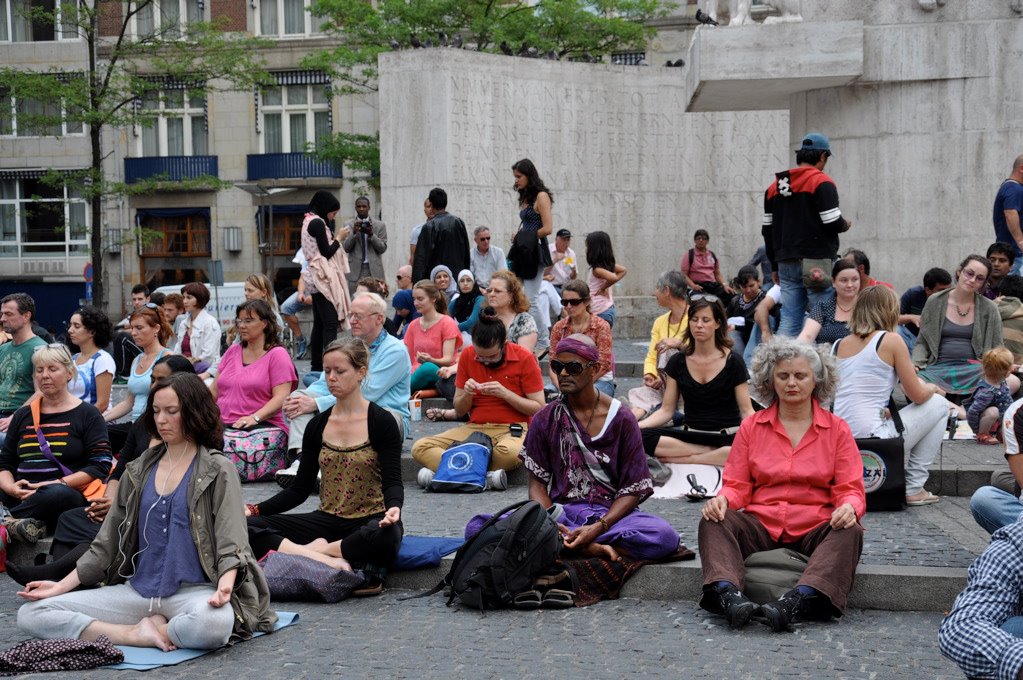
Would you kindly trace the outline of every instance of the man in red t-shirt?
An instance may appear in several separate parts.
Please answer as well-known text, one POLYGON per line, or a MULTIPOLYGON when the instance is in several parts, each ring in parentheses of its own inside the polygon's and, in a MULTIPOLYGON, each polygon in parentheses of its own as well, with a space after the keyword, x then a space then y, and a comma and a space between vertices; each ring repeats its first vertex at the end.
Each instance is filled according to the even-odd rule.
MULTIPOLYGON (((445 450, 476 432, 482 432, 493 440, 493 449, 489 469, 505 471, 514 469, 521 465, 519 454, 530 418, 545 405, 542 376, 537 360, 530 351, 516 344, 505 342, 505 326, 496 316, 486 317, 488 308, 481 313, 480 320, 474 328, 472 345, 463 350, 458 362, 454 403, 456 418, 469 414, 469 423, 456 427, 442 434, 419 439, 412 447, 412 458, 431 471, 436 471, 445 450)), ((424 486, 429 482, 422 473, 418 481, 424 486)), ((496 483, 492 483, 493 488, 502 488, 496 483)))

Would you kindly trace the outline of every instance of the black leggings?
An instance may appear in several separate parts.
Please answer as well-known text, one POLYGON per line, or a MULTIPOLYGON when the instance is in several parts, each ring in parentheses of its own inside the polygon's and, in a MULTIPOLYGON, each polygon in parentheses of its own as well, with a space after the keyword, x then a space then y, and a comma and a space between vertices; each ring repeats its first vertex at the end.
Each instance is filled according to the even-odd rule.
POLYGON ((348 519, 317 510, 308 513, 284 514, 248 517, 249 543, 255 556, 260 559, 269 551, 278 549, 284 538, 298 544, 306 544, 320 537, 330 542, 341 540, 341 555, 357 569, 369 564, 380 567, 389 567, 396 557, 402 540, 403 530, 401 522, 383 528, 379 527, 379 520, 383 517, 382 513, 368 517, 348 519))
POLYGON ((671 427, 655 427, 641 430, 642 442, 645 452, 650 456, 654 456, 656 447, 661 437, 667 437, 690 443, 715 447, 730 446, 734 439, 735 434, 723 434, 715 432, 693 430, 671 427))
POLYGON ((61 514, 70 509, 84 507, 88 502, 82 493, 75 488, 62 484, 50 484, 40 488, 32 495, 21 501, 6 494, 0 494, 0 499, 14 517, 20 519, 31 518, 40 520, 46 523, 48 534, 53 534, 61 514))
POLYGON ((323 349, 337 337, 339 321, 336 306, 321 293, 313 293, 311 297, 313 310, 313 323, 309 345, 309 349, 311 353, 311 371, 322 371, 322 359, 323 349))

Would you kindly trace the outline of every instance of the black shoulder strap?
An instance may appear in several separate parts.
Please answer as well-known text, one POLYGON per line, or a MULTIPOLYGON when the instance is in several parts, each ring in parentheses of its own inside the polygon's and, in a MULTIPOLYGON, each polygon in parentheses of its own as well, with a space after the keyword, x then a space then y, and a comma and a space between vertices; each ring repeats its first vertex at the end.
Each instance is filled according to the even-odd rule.
POLYGON ((693 261, 695 253, 695 248, 690 248, 688 252, 688 270, 689 271, 685 272, 688 276, 691 271, 693 266, 693 261))

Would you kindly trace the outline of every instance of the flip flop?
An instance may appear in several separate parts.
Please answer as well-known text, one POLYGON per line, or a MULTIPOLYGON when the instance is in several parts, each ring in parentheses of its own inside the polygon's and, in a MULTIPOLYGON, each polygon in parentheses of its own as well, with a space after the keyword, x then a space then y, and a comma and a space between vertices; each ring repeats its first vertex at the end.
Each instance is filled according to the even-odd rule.
POLYGON ((541 593, 537 590, 533 589, 519 593, 515 595, 512 603, 513 608, 521 610, 535 610, 540 608, 542 603, 541 593))
POLYGON ((546 609, 565 609, 575 607, 575 593, 569 590, 557 589, 549 589, 543 596, 542 603, 542 607, 546 609))
POLYGON ((907 496, 906 502, 908 506, 915 507, 924 506, 934 504, 939 502, 941 498, 927 491, 924 496, 915 500, 910 500, 907 496))

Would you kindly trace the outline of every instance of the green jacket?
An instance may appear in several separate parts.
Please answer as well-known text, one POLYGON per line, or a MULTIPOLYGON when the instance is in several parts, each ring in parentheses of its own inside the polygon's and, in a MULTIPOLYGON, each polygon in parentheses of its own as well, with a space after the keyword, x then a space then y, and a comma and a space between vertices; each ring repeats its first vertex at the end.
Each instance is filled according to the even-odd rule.
POLYGON ((1017 363, 1023 362, 1023 302, 1014 297, 1004 296, 996 299, 995 301, 999 311, 1003 327, 1003 338, 1005 346, 1012 352, 1017 363))
MULTIPOLYGON (((921 368, 937 362, 943 326, 945 321, 948 296, 954 287, 930 295, 921 313, 920 332, 912 352, 912 360, 915 365, 921 368)), ((1002 323, 998 308, 994 302, 975 292, 974 297, 974 325, 971 342, 976 358, 980 358, 985 351, 1003 345, 1002 323)))
MULTIPOLYGON (((221 574, 235 568, 238 572, 231 598, 235 619, 231 642, 250 638, 254 632, 272 632, 278 616, 269 608, 270 598, 266 579, 250 550, 238 475, 232 463, 219 452, 200 447, 188 490, 191 532, 203 570, 214 587, 221 574)), ((89 551, 77 563, 78 576, 83 585, 123 583, 132 576, 134 570, 129 557, 139 552, 137 523, 142 492, 146 479, 167 448, 163 443, 151 448, 127 466, 119 484, 117 497, 89 551)))

